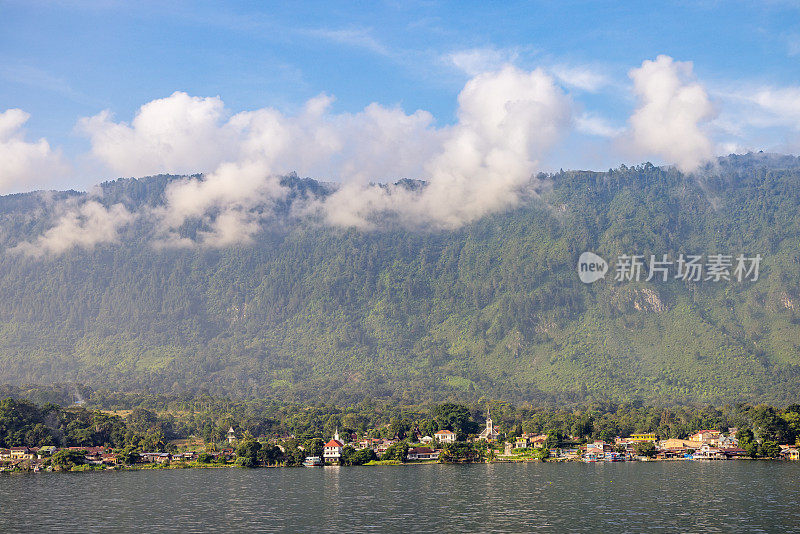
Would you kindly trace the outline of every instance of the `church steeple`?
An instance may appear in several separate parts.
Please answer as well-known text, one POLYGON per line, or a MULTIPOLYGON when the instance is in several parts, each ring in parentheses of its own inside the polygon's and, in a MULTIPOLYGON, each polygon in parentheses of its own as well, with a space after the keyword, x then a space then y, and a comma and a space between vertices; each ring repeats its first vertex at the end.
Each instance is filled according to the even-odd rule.
POLYGON ((494 430, 493 426, 493 422, 491 418, 490 410, 487 406, 487 411, 485 429, 479 434, 479 439, 490 441, 497 439, 497 434, 494 430))

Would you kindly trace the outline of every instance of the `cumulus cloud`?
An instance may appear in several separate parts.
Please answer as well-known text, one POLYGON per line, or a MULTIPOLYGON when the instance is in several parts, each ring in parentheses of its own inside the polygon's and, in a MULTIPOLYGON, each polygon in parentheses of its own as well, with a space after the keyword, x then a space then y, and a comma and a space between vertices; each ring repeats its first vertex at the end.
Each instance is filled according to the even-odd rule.
POLYGON ((424 110, 408 114, 398 107, 387 107, 372 103, 358 113, 331 113, 332 97, 323 95, 310 99, 298 114, 289 115, 270 107, 230 115, 220 98, 200 98, 177 92, 169 97, 153 101, 142 106, 131 123, 115 122, 107 111, 79 121, 79 129, 88 135, 92 144, 91 154, 115 172, 124 175, 209 172, 205 177, 186 179, 171 184, 166 191, 166 206, 155 213, 160 223, 160 244, 186 245, 192 243, 178 236, 178 229, 189 219, 199 220, 207 230, 197 233, 197 239, 206 245, 223 246, 236 242, 247 242, 257 230, 262 209, 285 194, 276 177, 293 171, 317 178, 349 183, 361 183, 422 177, 425 161, 434 154, 441 142, 441 131, 435 128, 433 116, 424 110))
POLYGON ((90 137, 93 154, 117 173, 138 175, 162 172, 187 173, 212 169, 206 176, 175 181, 166 189, 164 206, 153 210, 161 245, 185 245, 198 242, 212 247, 250 241, 268 215, 270 206, 286 194, 277 177, 292 171, 342 184, 330 199, 317 202, 309 209, 321 212, 331 224, 365 226, 375 214, 390 213, 404 220, 453 227, 516 203, 522 185, 529 181, 540 159, 571 124, 571 101, 543 70, 528 72, 509 66, 499 70, 474 76, 459 94, 458 122, 452 126, 436 127, 432 114, 421 110, 408 114, 399 108, 371 104, 357 113, 331 113, 332 98, 324 94, 309 100, 300 112, 291 116, 269 107, 230 115, 219 98, 196 98, 180 92, 142 106, 131 123, 115 122, 107 112, 80 121, 80 129, 90 137), (402 187, 373 185, 377 183, 391 183, 403 178, 425 179, 428 185, 415 192, 402 187), (180 236, 186 221, 197 221, 200 229, 192 241, 180 236))
POLYGON ((470 80, 459 95, 458 122, 442 132, 442 142, 438 153, 425 164, 426 187, 413 191, 403 187, 368 186, 358 187, 347 184, 328 199, 325 206, 328 220, 335 224, 369 226, 371 215, 388 212, 417 223, 452 228, 513 205, 518 201, 522 186, 530 181, 541 157, 558 141, 571 124, 572 104, 569 98, 543 70, 528 72, 507 65, 499 71, 479 75, 470 80))
POLYGON ((661 55, 654 60, 645 60, 640 68, 632 69, 629 73, 634 85, 633 89, 638 101, 638 106, 630 118, 630 129, 624 140, 627 149, 634 154, 644 157, 658 156, 676 165, 687 173, 713 157, 713 143, 704 127, 715 115, 715 110, 705 88, 694 79, 692 63, 675 61, 669 56, 661 55))
POLYGON ((64 161, 60 152, 52 149, 46 139, 40 139, 35 142, 29 142, 25 140, 23 126, 28 120, 31 115, 19 109, 8 109, 0 114, 0 163, 0 192, 5 193, 21 191, 48 183, 59 176, 68 172, 69 168, 64 161))
POLYGON ((294 171, 319 178, 341 180, 358 176, 378 180, 418 175, 420 155, 424 156, 436 142, 432 115, 421 110, 407 116, 401 109, 372 104, 357 113, 330 113, 332 98, 323 94, 308 101, 300 113, 290 116, 271 107, 230 115, 219 97, 201 98, 177 92, 168 97, 150 102, 140 108, 131 124, 115 122, 108 111, 79 121, 78 129, 90 137, 92 155, 117 174, 138 176, 161 173, 187 174, 213 171, 223 164, 234 162, 259 161, 275 173, 294 171))
POLYGON ((224 104, 219 97, 202 98, 190 96, 182 92, 175 92, 170 97, 151 101, 140 108, 131 123, 115 122, 109 111, 104 111, 92 117, 80 119, 77 129, 88 136, 91 142, 91 155, 112 171, 120 175, 141 176, 165 172, 188 173, 213 169, 236 149, 236 131, 230 124, 223 122, 225 115, 224 104))
POLYGON ((116 243, 119 239, 119 230, 126 225, 133 221, 134 217, 122 204, 116 204, 107 208, 95 200, 89 200, 78 204, 69 201, 63 206, 64 212, 53 226, 32 242, 23 242, 10 249, 10 253, 20 253, 28 256, 39 257, 50 255, 59 255, 75 247, 90 249, 101 243, 116 243))

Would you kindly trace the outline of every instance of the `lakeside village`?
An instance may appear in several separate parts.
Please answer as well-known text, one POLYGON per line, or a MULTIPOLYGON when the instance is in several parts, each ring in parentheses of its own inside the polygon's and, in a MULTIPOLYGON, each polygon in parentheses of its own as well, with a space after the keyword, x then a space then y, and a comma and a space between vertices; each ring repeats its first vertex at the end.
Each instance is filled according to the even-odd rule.
MULTIPOLYGON (((627 437, 618 437, 611 442, 596 440, 581 443, 573 436, 558 439, 546 434, 524 434, 507 437, 497 431, 488 413, 483 431, 460 441, 456 432, 444 429, 423 437, 417 433, 403 440, 363 437, 353 434, 342 436, 337 430, 327 443, 318 437, 290 448, 293 436, 257 439, 246 434, 239 436, 231 426, 222 446, 211 445, 200 448, 190 441, 174 452, 154 452, 130 450, 117 450, 101 446, 60 448, 53 446, 0 448, 0 471, 84 471, 106 469, 119 469, 211 467, 306 466, 395 465, 403 464, 551 461, 605 462, 677 460, 731 460, 748 458, 753 455, 740 446, 736 428, 729 428, 727 432, 716 430, 701 430, 683 439, 659 439, 655 433, 634 434, 627 437)), ((767 442, 759 444, 762 458, 800 461, 800 444, 781 444, 767 442)))

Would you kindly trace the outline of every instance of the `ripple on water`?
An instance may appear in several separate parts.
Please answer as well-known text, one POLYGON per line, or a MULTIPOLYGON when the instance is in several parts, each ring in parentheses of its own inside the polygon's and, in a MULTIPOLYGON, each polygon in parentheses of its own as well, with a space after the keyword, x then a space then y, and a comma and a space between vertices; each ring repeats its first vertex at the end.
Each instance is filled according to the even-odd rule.
POLYGON ((792 463, 743 461, 706 463, 672 462, 592 464, 509 464, 454 466, 433 465, 371 468, 158 470, 63 474, 0 475, 0 532, 199 532, 203 531, 312 532, 430 532, 446 530, 478 532, 563 531, 584 532, 613 531, 618 532, 753 532, 800 531, 800 490, 797 486, 800 465, 792 463))

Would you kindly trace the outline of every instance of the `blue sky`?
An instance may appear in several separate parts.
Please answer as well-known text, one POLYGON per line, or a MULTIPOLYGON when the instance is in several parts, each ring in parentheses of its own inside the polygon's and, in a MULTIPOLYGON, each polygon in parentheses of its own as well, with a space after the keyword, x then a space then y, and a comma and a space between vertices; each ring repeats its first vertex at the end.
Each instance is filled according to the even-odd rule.
MULTIPOLYGON (((21 170, 3 186, 6 191, 43 186, 87 186, 97 181, 152 168, 126 165, 91 150, 100 140, 75 127, 79 120, 109 110, 112 123, 130 124, 141 105, 180 91, 194 97, 219 97, 228 115, 271 107, 290 117, 302 112, 308 100, 323 94, 334 96, 329 114, 357 113, 373 102, 411 114, 420 109, 433 115, 432 128, 445 128, 458 122, 458 95, 472 77, 510 64, 525 72, 542 68, 571 100, 572 127, 565 129, 551 148, 535 157, 540 168, 605 168, 646 159, 675 164, 683 155, 659 149, 658 140, 636 150, 625 147, 625 134, 638 135, 630 120, 643 98, 633 90, 629 72, 664 54, 676 62, 691 62, 691 72, 683 71, 684 84, 700 84, 714 112, 698 111, 696 122, 717 155, 727 149, 796 151, 800 144, 800 2, 509 2, 502 6, 487 2, 273 3, 249 2, 124 2, 102 1, 0 2, 0 111, 17 108, 30 116, 14 134, 30 145, 45 137, 50 150, 60 158, 51 178, 30 178, 21 170), (585 124, 594 118, 594 134, 575 124, 585 124)), ((172 169, 166 157, 163 171, 188 171, 181 164, 172 169)))

